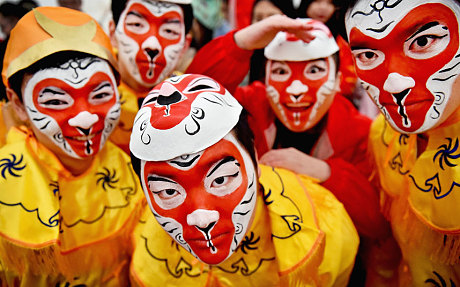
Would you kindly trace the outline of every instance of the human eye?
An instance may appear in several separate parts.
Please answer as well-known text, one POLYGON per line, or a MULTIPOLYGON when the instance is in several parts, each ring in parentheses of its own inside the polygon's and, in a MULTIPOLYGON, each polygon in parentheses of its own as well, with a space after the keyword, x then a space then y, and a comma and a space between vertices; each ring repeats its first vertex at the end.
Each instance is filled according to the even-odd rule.
POLYGON ((328 70, 327 63, 325 60, 317 60, 319 61, 314 61, 307 64, 305 68, 305 75, 308 79, 315 80, 322 78, 326 75, 327 75, 328 70))
POLYGON ((144 34, 148 32, 149 30, 150 25, 149 24, 143 16, 136 12, 128 12, 128 13, 125 20, 125 26, 127 30, 133 33, 138 34, 144 34))
POLYGON ((148 187, 153 196, 156 204, 161 208, 165 210, 173 209, 181 205, 184 201, 186 197, 186 193, 184 188, 179 184, 174 181, 167 178, 156 176, 151 174, 148 178, 148 187))
POLYGON ((368 70, 373 69, 380 65, 380 64, 384 62, 385 58, 385 57, 384 53, 378 50, 368 49, 352 49, 353 56, 354 56, 357 67, 361 70, 368 70))
POLYGON ((286 64, 278 62, 274 62, 271 66, 269 73, 270 78, 274 81, 281 82, 287 81, 289 78, 291 73, 289 68, 286 64))
POLYGON ((226 157, 211 168, 209 173, 205 179, 205 187, 208 192, 217 196, 224 196, 233 192, 241 185, 242 181, 242 177, 240 167, 240 165, 236 159, 232 157, 226 157))
POLYGON ((172 20, 174 21, 167 22, 161 25, 159 31, 159 35, 164 38, 171 40, 177 39, 180 37, 181 33, 181 25, 179 20, 172 20))
POLYGON ((114 90, 112 85, 108 82, 103 82, 93 90, 90 94, 89 98, 89 102, 94 105, 97 105, 105 103, 112 99, 114 96, 114 90))
POLYGON ((60 88, 54 87, 48 87, 43 89, 39 92, 37 101, 39 106, 50 109, 58 110, 62 110, 72 106, 74 102, 73 98, 60 88))
POLYGON ((450 33, 447 27, 439 24, 432 27, 422 31, 416 33, 404 42, 404 51, 406 55, 412 58, 417 59, 427 59, 437 55, 443 51, 448 45, 450 41, 450 33))

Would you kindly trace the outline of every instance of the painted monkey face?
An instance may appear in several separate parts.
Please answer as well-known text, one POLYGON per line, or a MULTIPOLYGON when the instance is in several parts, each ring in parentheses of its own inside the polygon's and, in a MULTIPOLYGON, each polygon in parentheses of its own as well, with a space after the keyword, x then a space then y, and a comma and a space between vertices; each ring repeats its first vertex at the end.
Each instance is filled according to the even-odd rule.
POLYGON ((120 20, 116 28, 115 34, 118 41, 118 55, 121 75, 123 80, 129 84, 134 82, 136 86, 141 86, 145 88, 151 88, 159 82, 166 78, 171 73, 178 63, 181 53, 185 46, 185 38, 184 17, 180 5, 159 1, 131 0, 121 15, 120 20))
POLYGON ((385 1, 361 1, 347 13, 346 24, 350 43, 354 56, 358 75, 368 93, 394 128, 402 133, 420 133, 439 125, 459 106, 460 97, 453 88, 460 72, 459 41, 459 29, 460 5, 455 1, 447 0, 415 1, 411 0, 385 1))
POLYGON ((151 209, 160 225, 178 243, 201 261, 208 264, 219 264, 230 256, 236 249, 242 240, 250 224, 255 205, 257 188, 255 168, 249 154, 235 137, 232 132, 217 143, 201 152, 181 156, 167 161, 157 162, 141 161, 141 171, 143 188, 151 209))
POLYGON ((295 132, 302 132, 313 127, 321 120, 328 110, 334 98, 336 84, 335 63, 332 57, 300 62, 286 61, 278 61, 268 60, 266 68, 266 82, 268 99, 277 117, 286 127, 295 132))
POLYGON ((113 129, 117 124, 120 114, 119 97, 115 78, 109 64, 104 60, 92 57, 82 59, 70 60, 57 68, 52 68, 41 70, 34 74, 25 84, 23 92, 24 104, 30 120, 36 131, 41 133, 66 154, 74 158, 84 158, 94 155, 102 148, 113 129))

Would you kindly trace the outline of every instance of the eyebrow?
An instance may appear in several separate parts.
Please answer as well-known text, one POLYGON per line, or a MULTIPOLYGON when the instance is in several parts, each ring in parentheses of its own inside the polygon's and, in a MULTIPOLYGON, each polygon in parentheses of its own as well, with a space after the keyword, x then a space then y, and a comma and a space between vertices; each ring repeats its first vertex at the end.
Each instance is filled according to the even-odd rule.
POLYGON ((106 82, 100 85, 95 89, 92 91, 96 92, 106 87, 111 87, 110 83, 106 82))
POLYGON ((355 50, 359 50, 363 49, 370 50, 378 50, 376 49, 372 49, 367 47, 361 46, 350 46, 350 48, 352 51, 355 50))
POLYGON ((439 25, 439 22, 433 21, 435 22, 431 22, 424 25, 420 28, 410 37, 404 42, 406 42, 410 40, 416 36, 418 34, 426 30, 427 30, 432 27, 439 25))
POLYGON ((44 92, 45 93, 50 93, 55 94, 62 95, 66 94, 63 92, 57 91, 50 88, 44 88, 46 89, 42 90, 39 96, 42 96, 44 92))
POLYGON ((206 177, 208 177, 212 175, 219 167, 228 162, 232 161, 236 161, 236 159, 232 156, 227 156, 216 165, 206 177))
POLYGON ((152 181, 167 182, 175 184, 177 183, 173 181, 165 178, 153 176, 148 176, 147 179, 148 181, 152 181))
POLYGON ((130 11, 127 13, 127 17, 128 15, 132 15, 142 18, 144 18, 141 14, 135 11, 130 11))
POLYGON ((164 22, 167 23, 180 24, 180 20, 178 19, 168 19, 164 22))

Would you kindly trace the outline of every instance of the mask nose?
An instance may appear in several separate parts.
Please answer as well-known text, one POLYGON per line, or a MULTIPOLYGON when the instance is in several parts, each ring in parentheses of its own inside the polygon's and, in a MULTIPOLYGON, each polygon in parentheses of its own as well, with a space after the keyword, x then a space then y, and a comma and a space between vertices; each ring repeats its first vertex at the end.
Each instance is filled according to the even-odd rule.
POLYGON ((161 51, 161 46, 156 37, 152 36, 145 40, 142 44, 142 49, 148 58, 151 62, 158 56, 161 51))
POLYGON ((152 60, 159 54, 159 50, 157 49, 152 49, 149 48, 145 49, 145 51, 148 56, 150 60, 150 61, 154 61, 152 60))
POLYGON ((308 86, 303 84, 302 82, 298 80, 294 80, 286 89, 286 92, 291 95, 291 101, 292 99, 294 103, 295 102, 299 101, 304 94, 308 91, 308 86))
POLYGON ((188 225, 193 226, 207 234, 217 222, 219 219, 219 212, 214 210, 210 210, 198 209, 187 215, 187 223, 188 225))
POLYGON ((73 127, 79 128, 87 130, 93 126, 99 119, 98 115, 90 113, 91 112, 86 111, 82 111, 74 117, 68 120, 68 124, 73 127))
POLYGON ((384 84, 383 89, 388 92, 392 94, 397 94, 409 89, 415 87, 415 82, 413 78, 409 77, 403 76, 397 73, 390 73, 387 78, 384 84))

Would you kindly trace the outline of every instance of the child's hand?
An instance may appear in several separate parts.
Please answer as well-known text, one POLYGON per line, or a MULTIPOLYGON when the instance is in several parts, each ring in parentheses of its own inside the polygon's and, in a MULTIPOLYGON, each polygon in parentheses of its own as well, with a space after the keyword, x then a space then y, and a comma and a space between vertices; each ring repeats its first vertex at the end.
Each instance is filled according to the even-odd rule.
POLYGON ((314 28, 313 26, 308 24, 301 20, 290 18, 284 15, 273 15, 259 22, 253 24, 238 31, 234 34, 235 42, 240 48, 248 50, 260 49, 264 48, 271 42, 278 32, 283 31, 293 34, 298 38, 308 43, 315 38, 311 33, 314 28))
POLYGON ((274 167, 278 167, 287 169, 292 171, 296 173, 306 175, 318 179, 321 183, 329 179, 331 173, 329 165, 325 161, 315 158, 300 151, 292 147, 290 148, 278 149, 274 149, 269 151, 262 156, 259 161, 262 164, 268 165, 274 167))

